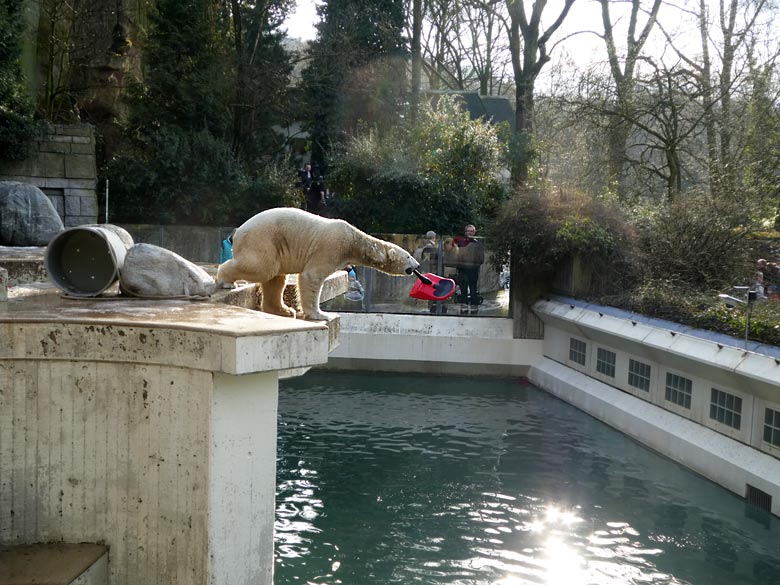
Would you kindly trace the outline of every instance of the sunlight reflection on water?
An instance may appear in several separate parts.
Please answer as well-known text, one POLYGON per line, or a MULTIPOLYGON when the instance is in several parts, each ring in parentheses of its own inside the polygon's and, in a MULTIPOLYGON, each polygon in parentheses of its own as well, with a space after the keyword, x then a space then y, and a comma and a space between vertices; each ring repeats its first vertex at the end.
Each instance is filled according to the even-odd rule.
POLYGON ((769 528, 746 519, 740 500, 541 391, 508 381, 480 381, 434 377, 421 392, 419 379, 407 376, 310 375, 286 383, 280 391, 275 585, 302 583, 513 585, 678 585, 761 585, 780 582, 780 563, 774 556, 780 545, 776 519, 770 519, 769 528))

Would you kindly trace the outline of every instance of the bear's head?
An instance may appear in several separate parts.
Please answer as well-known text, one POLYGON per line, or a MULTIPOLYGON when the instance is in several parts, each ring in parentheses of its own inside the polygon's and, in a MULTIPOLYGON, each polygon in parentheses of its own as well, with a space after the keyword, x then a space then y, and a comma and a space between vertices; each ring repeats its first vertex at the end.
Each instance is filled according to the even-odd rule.
POLYGON ((383 272, 396 275, 411 274, 415 269, 419 267, 419 262, 409 253, 399 246, 388 242, 383 242, 378 246, 370 246, 368 252, 368 265, 383 272))
POLYGON ((388 244, 385 253, 385 261, 384 266, 379 269, 390 274, 411 274, 420 264, 411 254, 399 246, 392 244, 388 244))

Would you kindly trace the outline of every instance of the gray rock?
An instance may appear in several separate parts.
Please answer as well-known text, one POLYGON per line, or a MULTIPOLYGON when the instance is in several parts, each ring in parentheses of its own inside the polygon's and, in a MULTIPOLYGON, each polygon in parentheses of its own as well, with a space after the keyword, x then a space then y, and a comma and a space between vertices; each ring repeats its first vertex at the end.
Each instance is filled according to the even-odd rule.
POLYGON ((171 251, 151 244, 140 243, 135 245, 128 250, 123 266, 120 270, 120 287, 123 292, 132 296, 149 297, 208 296, 216 291, 216 282, 205 270, 171 251))
POLYGON ((52 203, 42 191, 33 185, 12 181, 0 181, 0 245, 13 246, 46 246, 50 240, 64 229, 63 223, 52 203))

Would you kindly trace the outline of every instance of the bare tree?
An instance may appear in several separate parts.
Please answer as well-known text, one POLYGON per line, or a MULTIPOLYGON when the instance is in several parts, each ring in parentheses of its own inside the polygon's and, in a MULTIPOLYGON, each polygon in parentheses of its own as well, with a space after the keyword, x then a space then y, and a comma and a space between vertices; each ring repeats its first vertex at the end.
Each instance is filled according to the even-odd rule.
MULTIPOLYGON (((422 65, 428 75, 430 87, 435 90, 440 88, 478 91, 483 95, 502 95, 509 87, 507 70, 510 59, 506 37, 503 33, 502 12, 505 8, 504 0, 426 0, 423 6, 424 20, 421 43, 422 65)), ((410 19, 408 28, 413 35, 413 19, 410 19)))
POLYGON ((564 5, 553 21, 546 29, 542 30, 542 16, 547 4, 547 0, 536 0, 532 3, 530 14, 526 11, 524 0, 506 0, 509 17, 507 27, 511 52, 515 85, 516 146, 511 166, 511 177, 513 185, 521 185, 527 181, 532 157, 533 118, 535 82, 545 64, 550 60, 547 44, 566 18, 575 0, 564 0, 564 5))
POLYGON ((629 113, 633 107, 634 89, 636 68, 644 46, 656 21, 662 0, 652 0, 645 23, 638 35, 639 18, 642 11, 642 0, 632 0, 625 41, 625 55, 619 55, 615 40, 614 30, 610 8, 611 2, 607 0, 600 0, 605 42, 610 70, 615 86, 615 107, 617 115, 611 117, 612 122, 608 129, 609 155, 608 162, 610 182, 616 185, 618 196, 623 197, 626 192, 625 175, 623 171, 626 144, 631 132, 631 126, 626 115, 621 115, 621 112, 629 113))
MULTIPOLYGON (((683 191, 684 183, 692 183, 696 181, 693 166, 696 159, 695 140, 703 130, 702 122, 705 112, 697 106, 702 94, 694 72, 687 68, 677 65, 671 67, 649 58, 642 58, 651 68, 650 73, 637 79, 635 105, 628 119, 636 129, 627 149, 627 157, 638 175, 653 176, 662 180, 665 187, 667 203, 676 200, 683 191)), ((644 191, 649 194, 655 190, 651 184, 644 191)))
POLYGON ((502 18, 506 18, 504 1, 500 0, 476 1, 464 1, 462 16, 461 34, 455 40, 458 54, 465 62, 467 69, 465 73, 465 89, 478 88, 480 95, 493 95, 500 94, 502 89, 506 87, 506 68, 512 63, 506 38, 502 33, 502 18))
POLYGON ((424 22, 422 26, 421 37, 421 64, 429 79, 429 85, 431 89, 447 88, 457 88, 459 76, 458 70, 459 64, 452 56, 449 39, 457 35, 460 3, 447 0, 425 0, 423 7, 424 22))
POLYGON ((412 7, 411 24, 412 32, 411 41, 412 63, 411 90, 412 112, 412 116, 416 116, 416 112, 419 101, 422 67, 421 35, 422 31, 423 11, 422 0, 412 0, 412 7))
MULTIPOLYGON (((698 59, 687 55, 676 47, 676 41, 670 33, 665 32, 672 48, 696 75, 701 88, 701 106, 706 111, 705 118, 709 180, 712 191, 717 194, 726 195, 734 192, 738 187, 742 153, 744 146, 744 134, 741 129, 745 124, 746 113, 738 112, 736 108, 746 108, 749 101, 749 88, 747 84, 757 38, 762 35, 761 26, 771 19, 770 9, 771 5, 767 0, 718 0, 716 17, 711 16, 709 9, 710 3, 705 0, 696 0, 695 7, 683 12, 693 16, 697 22, 701 51, 701 55, 698 59), (713 61, 713 50, 717 60, 713 61)), ((780 54, 775 46, 765 58, 772 61, 780 54)))

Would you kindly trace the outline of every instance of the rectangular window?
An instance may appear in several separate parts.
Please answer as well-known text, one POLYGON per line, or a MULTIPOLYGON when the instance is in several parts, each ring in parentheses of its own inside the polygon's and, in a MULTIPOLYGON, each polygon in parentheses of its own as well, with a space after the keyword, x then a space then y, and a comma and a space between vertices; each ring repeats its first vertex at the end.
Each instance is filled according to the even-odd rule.
POLYGON ((765 412, 765 418, 763 440, 767 443, 780 448, 780 411, 774 410, 766 407, 765 412))
POLYGON ((742 399, 732 394, 712 388, 711 393, 710 418, 730 427, 737 429, 741 429, 741 419, 742 399))
POLYGON ((616 353, 598 347, 596 368, 599 373, 615 378, 616 353))
POLYGON ((574 362, 584 366, 586 363, 586 343, 580 340, 574 338, 570 338, 570 348, 569 359, 574 362))
POLYGON ((665 399, 686 409, 690 409, 691 405, 692 389, 692 381, 684 377, 667 372, 666 377, 665 399))
POLYGON ((647 364, 631 359, 629 360, 628 384, 643 391, 648 392, 650 388, 651 366, 647 364))

